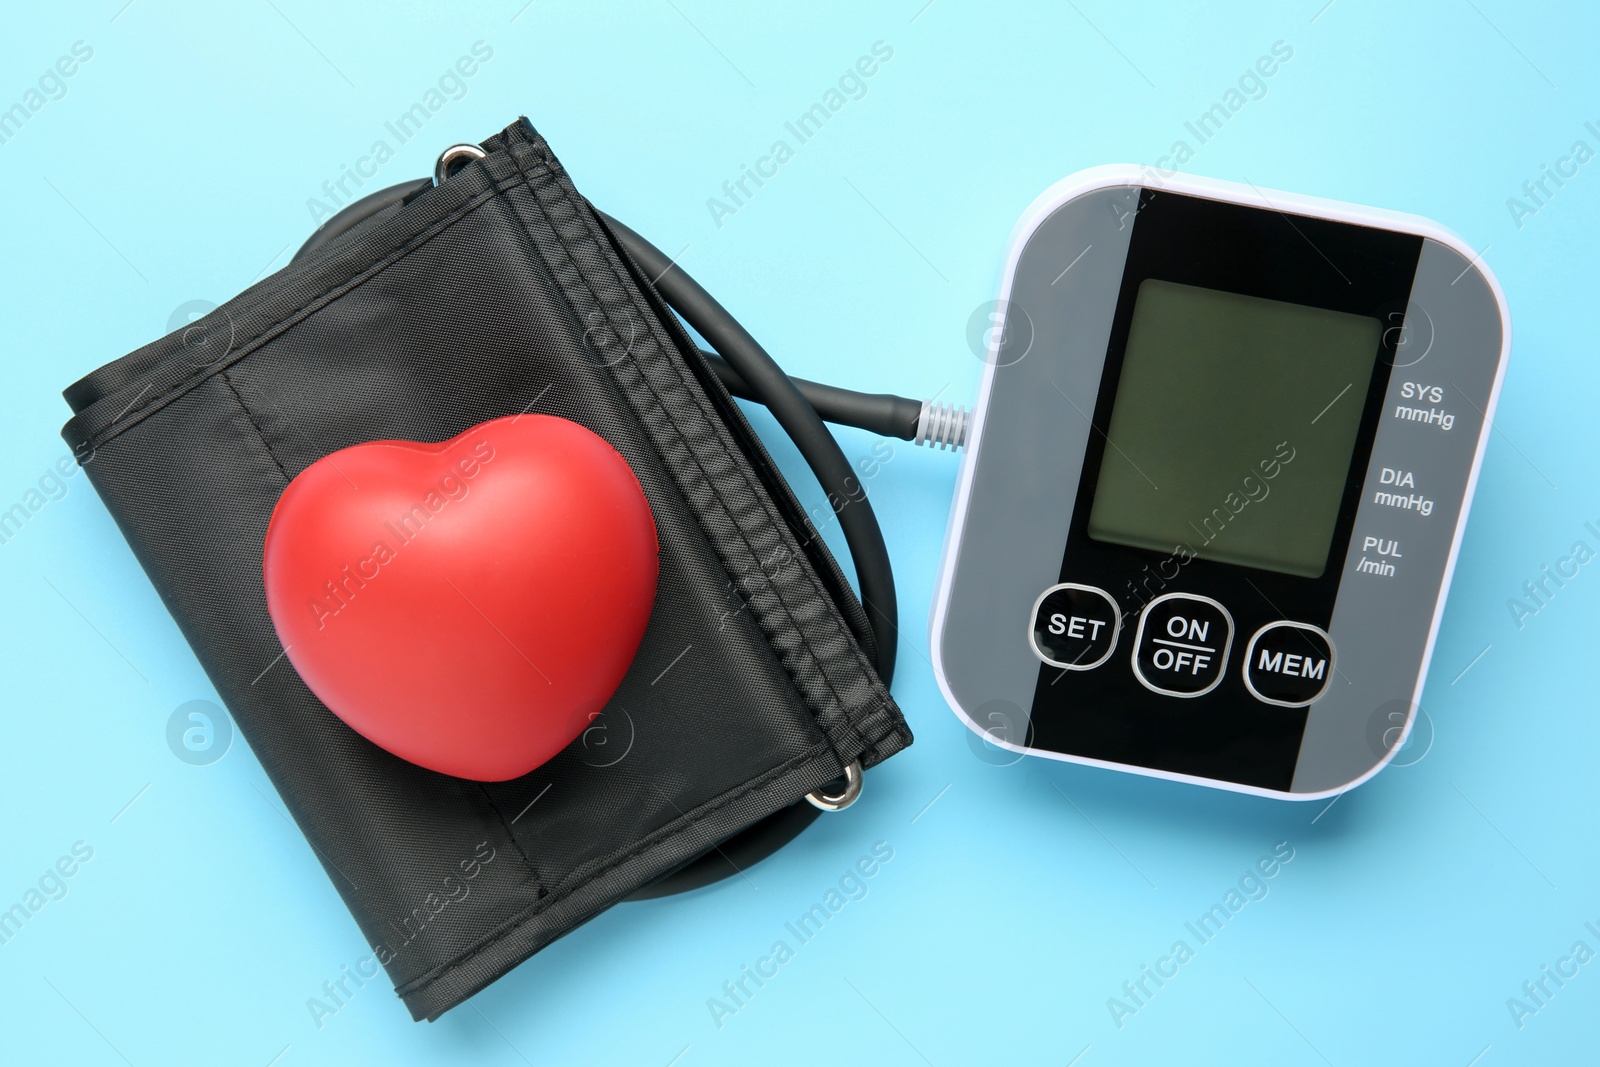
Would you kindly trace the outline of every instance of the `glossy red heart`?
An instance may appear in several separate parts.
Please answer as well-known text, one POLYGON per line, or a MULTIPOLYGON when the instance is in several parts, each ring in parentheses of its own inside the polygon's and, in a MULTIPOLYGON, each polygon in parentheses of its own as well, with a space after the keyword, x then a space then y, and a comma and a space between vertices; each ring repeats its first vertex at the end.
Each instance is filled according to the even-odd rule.
POLYGON ((573 422, 552 416, 524 415, 487 421, 441 444, 379 440, 342 449, 315 462, 292 480, 276 505, 265 538, 263 565, 268 611, 290 662, 319 699, 357 732, 399 757, 436 771, 476 780, 502 781, 530 772, 574 740, 613 695, 640 645, 653 603, 658 575, 658 542, 648 502, 629 465, 604 439, 573 422))

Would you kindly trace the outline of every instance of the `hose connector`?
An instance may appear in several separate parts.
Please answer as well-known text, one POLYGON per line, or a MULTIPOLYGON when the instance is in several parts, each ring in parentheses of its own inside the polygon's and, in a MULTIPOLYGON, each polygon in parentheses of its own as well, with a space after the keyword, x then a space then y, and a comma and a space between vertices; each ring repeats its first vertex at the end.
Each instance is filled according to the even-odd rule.
POLYGON ((931 400, 923 400, 913 444, 944 449, 959 450, 966 444, 970 418, 970 412, 963 406, 947 403, 937 403, 931 400))

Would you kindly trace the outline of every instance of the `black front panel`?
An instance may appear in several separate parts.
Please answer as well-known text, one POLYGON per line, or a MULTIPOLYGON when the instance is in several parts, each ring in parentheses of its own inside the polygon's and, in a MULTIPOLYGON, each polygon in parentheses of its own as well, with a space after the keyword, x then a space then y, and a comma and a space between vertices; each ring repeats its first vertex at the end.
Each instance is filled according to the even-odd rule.
MULTIPOLYGON (((1059 581, 1108 592, 1124 614, 1116 647, 1103 663, 1088 670, 1041 665, 1032 710, 1033 748, 1278 790, 1290 788, 1306 718, 1305 708, 1266 702, 1258 693, 1312 692, 1319 678, 1262 679, 1256 694, 1246 687, 1242 659, 1259 629, 1275 621, 1304 624, 1273 633, 1270 650, 1298 669, 1297 644, 1326 672, 1338 669, 1317 635, 1328 627, 1394 352, 1423 240, 1416 236, 1176 194, 1144 190, 1133 230, 1059 581), (1106 430, 1111 427, 1142 286, 1147 281, 1193 287, 1220 301, 1295 316, 1289 305, 1375 320, 1378 350, 1366 381, 1342 396, 1318 383, 1263 412, 1248 388, 1231 411, 1200 390, 1195 403, 1217 406, 1209 433, 1236 437, 1241 423, 1261 419, 1274 436, 1258 461, 1239 471, 1240 487, 1184 523, 1194 538, 1157 551, 1104 520, 1089 534, 1102 472, 1138 465, 1106 430), (1298 471, 1336 471, 1334 484, 1319 492, 1328 520, 1311 541, 1323 557, 1307 559, 1304 530, 1274 546, 1273 525, 1301 523, 1310 509, 1289 492, 1276 494, 1283 513, 1272 515, 1273 489, 1291 486, 1298 471), (1225 551, 1228 525, 1247 530, 1255 522, 1253 554, 1225 551), (1340 444, 1330 436, 1332 405, 1360 405, 1338 413, 1355 424, 1340 444)), ((1161 443, 1175 461, 1202 443, 1177 439, 1161 443)), ((1174 435, 1190 432, 1203 418, 1173 421, 1174 435)), ((1169 497, 1186 489, 1169 481, 1169 497)), ((1124 407, 1118 424, 1133 426, 1124 407)))

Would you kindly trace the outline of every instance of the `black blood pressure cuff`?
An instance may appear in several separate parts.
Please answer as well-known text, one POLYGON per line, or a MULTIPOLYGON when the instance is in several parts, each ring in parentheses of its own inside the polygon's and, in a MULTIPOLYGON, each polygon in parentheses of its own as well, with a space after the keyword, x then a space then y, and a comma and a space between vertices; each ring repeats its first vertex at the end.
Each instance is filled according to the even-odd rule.
POLYGON ((862 607, 748 425, 664 303, 532 127, 524 120, 483 144, 489 155, 249 289, 199 321, 92 373, 64 392, 75 414, 62 431, 415 1018, 435 1019, 564 933, 747 827, 837 779, 852 760, 869 767, 911 743, 903 718, 871 665, 876 649, 862 607), (396 758, 355 733, 316 699, 288 662, 267 614, 260 561, 269 515, 290 478, 344 446, 380 439, 443 441, 484 420, 525 411, 562 415, 606 438, 629 462, 652 506, 660 544, 660 580, 646 638, 606 713, 610 747, 602 758, 579 740, 537 771, 502 784, 443 776, 396 758))

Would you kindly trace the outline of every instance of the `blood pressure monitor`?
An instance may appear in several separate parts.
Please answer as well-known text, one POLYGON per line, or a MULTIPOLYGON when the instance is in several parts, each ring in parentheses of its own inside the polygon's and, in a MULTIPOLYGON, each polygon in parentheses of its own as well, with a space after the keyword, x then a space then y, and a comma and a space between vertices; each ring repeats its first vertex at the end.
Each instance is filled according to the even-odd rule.
POLYGON ((1335 795, 1375 774, 1402 743, 1416 710, 1506 361, 1510 325, 1498 283, 1462 240, 1421 218, 1194 178, 1155 182, 1145 169, 1114 167, 1085 171, 1054 186, 1029 209, 1013 237, 935 598, 931 646, 936 675, 951 708, 988 742, 1001 748, 1246 792, 1305 800, 1335 795))

